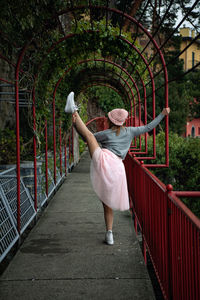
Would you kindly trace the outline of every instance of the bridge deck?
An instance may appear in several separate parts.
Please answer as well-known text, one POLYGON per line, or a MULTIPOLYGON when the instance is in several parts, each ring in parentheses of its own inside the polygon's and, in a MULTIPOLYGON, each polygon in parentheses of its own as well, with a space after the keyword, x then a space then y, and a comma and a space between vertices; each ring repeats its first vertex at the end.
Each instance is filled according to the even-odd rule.
POLYGON ((154 299, 153 289, 143 259, 139 245, 134 232, 130 212, 120 213, 115 211, 114 230, 115 246, 108 246, 103 243, 105 232, 104 220, 102 210, 102 205, 95 195, 90 184, 89 171, 89 157, 87 152, 79 164, 67 178, 48 206, 43 214, 1 277, 0 284, 0 295, 2 300, 17 299, 23 300, 42 299, 48 300, 63 299, 105 299, 126 299, 154 299))

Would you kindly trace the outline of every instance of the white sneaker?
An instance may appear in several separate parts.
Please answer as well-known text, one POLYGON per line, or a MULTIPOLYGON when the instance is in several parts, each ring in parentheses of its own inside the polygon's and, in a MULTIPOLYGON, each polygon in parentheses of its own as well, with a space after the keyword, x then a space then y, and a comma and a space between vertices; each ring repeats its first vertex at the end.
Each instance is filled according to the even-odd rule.
POLYGON ((68 113, 73 113, 78 110, 78 108, 74 102, 74 92, 70 92, 70 93, 67 98, 65 109, 65 112, 68 113))
POLYGON ((113 235, 112 230, 109 230, 106 232, 105 241, 108 245, 113 245, 114 243, 113 235))

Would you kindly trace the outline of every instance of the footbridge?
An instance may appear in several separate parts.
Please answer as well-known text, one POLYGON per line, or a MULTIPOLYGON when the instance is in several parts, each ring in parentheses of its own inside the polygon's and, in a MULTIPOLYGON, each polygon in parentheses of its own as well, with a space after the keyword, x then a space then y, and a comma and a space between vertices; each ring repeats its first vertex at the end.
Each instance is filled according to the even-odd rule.
MULTIPOLYGON (((0 295, 2 299, 104 299, 174 299, 187 300, 200 299, 200 219, 181 201, 182 197, 199 198, 199 177, 193 176, 197 186, 191 191, 175 191, 172 185, 161 182, 154 174, 154 170, 170 168, 169 126, 180 134, 179 127, 186 125, 192 112, 194 117, 199 113, 193 111, 199 105, 198 94, 194 93, 199 72, 199 1, 159 1, 155 0, 125 1, 94 0, 90 1, 47 1, 5 1, 0 12, 0 108, 0 151, 0 256, 1 264, 0 295), (81 152, 84 145, 78 138, 70 117, 64 113, 66 97, 73 89, 77 102, 82 105, 81 115, 92 132, 107 129, 106 112, 119 106, 127 109, 130 113, 125 126, 139 126, 153 120, 163 107, 171 107, 170 123, 166 115, 161 127, 153 130, 150 137, 146 134, 133 140, 128 155, 124 161, 129 191, 130 211, 115 214, 114 236, 115 244, 112 248, 104 244, 104 223, 101 204, 91 189, 89 178, 89 158, 86 152, 79 158, 79 142, 81 152), (163 134, 162 158, 158 149, 158 130, 163 134), (89 103, 101 109, 98 117, 90 114, 89 103), (155 276, 152 282, 146 268, 151 264, 155 276), (154 289, 155 281, 159 284, 160 294, 154 289)), ((194 125, 191 130, 193 138, 199 134, 194 125)), ((173 177, 170 183, 176 182, 177 178, 173 177)))

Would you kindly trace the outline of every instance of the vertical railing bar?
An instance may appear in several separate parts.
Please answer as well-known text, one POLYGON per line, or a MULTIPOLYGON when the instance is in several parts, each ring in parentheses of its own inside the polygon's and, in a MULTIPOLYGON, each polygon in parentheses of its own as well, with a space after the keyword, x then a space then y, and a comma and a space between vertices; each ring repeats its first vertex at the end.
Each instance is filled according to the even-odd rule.
POLYGON ((56 176, 56 128, 55 113, 55 94, 53 97, 53 104, 52 102, 53 108, 53 142, 54 158, 54 183, 56 186, 56 179, 57 181, 56 176))
POLYGON ((36 212, 37 210, 37 165, 36 154, 37 156, 36 149, 36 119, 35 102, 35 86, 33 89, 32 96, 33 104, 32 102, 33 119, 33 128, 34 132, 33 139, 34 157, 34 206, 36 212))
POLYGON ((69 167, 71 163, 71 130, 70 128, 69 140, 68 138, 69 143, 68 141, 69 153, 69 167))
POLYGON ((60 150, 60 174, 62 178, 62 142, 61 127, 61 121, 60 119, 59 126, 59 136, 60 150))
POLYGON ((73 163, 74 161, 74 129, 72 125, 72 153, 73 163))
POLYGON ((64 148, 65 154, 65 176, 67 176, 67 152, 66 147, 67 149, 67 144, 66 140, 67 138, 65 134, 65 144, 64 148))
POLYGON ((46 192, 47 198, 48 196, 48 145, 47 130, 47 119, 45 119, 45 175, 46 181, 45 179, 46 192))
POLYGON ((19 78, 20 66, 24 55, 27 48, 28 44, 24 46, 18 57, 17 66, 16 64, 15 73, 15 90, 16 110, 16 156, 17 164, 16 162, 17 180, 17 229, 19 234, 20 234, 21 228, 21 221, 20 202, 20 129, 19 110, 19 78))

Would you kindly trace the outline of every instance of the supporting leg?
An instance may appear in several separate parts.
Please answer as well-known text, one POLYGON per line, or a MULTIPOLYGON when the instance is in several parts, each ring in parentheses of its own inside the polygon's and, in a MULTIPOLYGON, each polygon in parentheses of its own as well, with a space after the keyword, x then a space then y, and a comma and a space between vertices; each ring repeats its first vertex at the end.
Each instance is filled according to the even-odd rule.
POLYGON ((99 145, 96 139, 93 134, 89 130, 84 123, 80 117, 77 111, 73 115, 73 122, 78 133, 84 138, 87 143, 89 150, 91 158, 94 152, 99 146, 99 145))
POLYGON ((104 211, 104 217, 107 231, 110 230, 112 231, 113 221, 113 210, 109 207, 103 203, 104 211))

